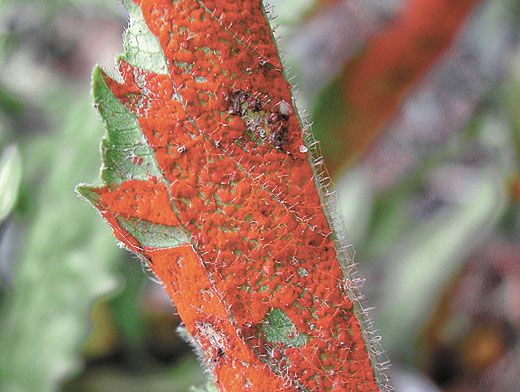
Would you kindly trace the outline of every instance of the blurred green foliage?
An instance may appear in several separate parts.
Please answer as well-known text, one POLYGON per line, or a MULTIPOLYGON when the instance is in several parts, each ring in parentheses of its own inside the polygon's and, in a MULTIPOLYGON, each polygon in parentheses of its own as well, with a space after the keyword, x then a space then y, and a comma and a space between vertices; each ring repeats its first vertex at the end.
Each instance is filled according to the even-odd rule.
POLYGON ((10 391, 53 391, 57 383, 78 369, 80 361, 78 353, 87 334, 88 326, 85 319, 94 300, 114 289, 116 282, 114 271, 117 266, 120 255, 108 230, 97 218, 73 193, 74 186, 82 175, 91 177, 97 165, 96 156, 89 151, 96 150, 101 131, 98 120, 92 110, 88 98, 78 100, 63 89, 56 97, 49 97, 49 110, 59 113, 64 126, 49 137, 34 141, 32 137, 27 140, 21 140, 21 152, 26 165, 25 188, 25 211, 17 223, 26 225, 27 229, 23 235, 19 259, 3 298, 1 321, 1 343, 0 364, 2 389, 10 391), (63 103, 74 102, 67 109, 63 113, 63 103))
POLYGON ((22 162, 20 154, 16 145, 12 145, 5 148, 5 149, 0 157, 0 223, 7 217, 15 205, 17 199, 21 181, 22 167, 22 162))

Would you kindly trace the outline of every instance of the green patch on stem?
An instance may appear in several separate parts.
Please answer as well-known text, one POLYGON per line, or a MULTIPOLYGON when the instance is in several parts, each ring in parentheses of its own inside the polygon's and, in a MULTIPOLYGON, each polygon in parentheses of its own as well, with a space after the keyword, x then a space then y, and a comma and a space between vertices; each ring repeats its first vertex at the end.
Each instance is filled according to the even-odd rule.
POLYGON ((189 391, 190 392, 218 392, 218 389, 216 385, 212 383, 208 383, 202 387, 191 387, 189 391))
POLYGON ((289 347, 302 347, 307 341, 307 336, 298 332, 294 324, 288 316, 281 309, 273 308, 263 320, 262 330, 265 335, 267 340, 272 343, 281 343, 289 347))
POLYGON ((190 242, 186 234, 177 227, 154 224, 149 222, 136 219, 125 219, 118 217, 117 219, 122 228, 130 234, 140 243, 142 247, 147 247, 157 249, 165 249, 177 247, 190 242))

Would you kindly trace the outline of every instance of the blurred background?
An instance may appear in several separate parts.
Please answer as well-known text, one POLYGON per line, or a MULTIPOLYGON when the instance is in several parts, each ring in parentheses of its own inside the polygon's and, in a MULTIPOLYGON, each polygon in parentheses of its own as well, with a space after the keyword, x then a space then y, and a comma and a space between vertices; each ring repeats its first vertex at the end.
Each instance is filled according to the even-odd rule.
MULTIPOLYGON (((355 262, 366 281, 364 289, 373 319, 392 364, 391 374, 397 391, 412 392, 516 392, 520 390, 520 8, 519 0, 273 0, 281 49, 299 90, 298 103, 306 112, 334 180, 355 262)), ((96 62, 112 70, 116 53, 122 52, 121 39, 127 16, 116 0, 0 0, 0 391, 182 391, 205 383, 206 377, 188 345, 174 332, 180 322, 167 296, 134 256, 118 248, 109 229, 92 208, 73 194, 75 184, 96 181, 100 165, 99 143, 103 132, 89 97, 90 72, 96 62)))

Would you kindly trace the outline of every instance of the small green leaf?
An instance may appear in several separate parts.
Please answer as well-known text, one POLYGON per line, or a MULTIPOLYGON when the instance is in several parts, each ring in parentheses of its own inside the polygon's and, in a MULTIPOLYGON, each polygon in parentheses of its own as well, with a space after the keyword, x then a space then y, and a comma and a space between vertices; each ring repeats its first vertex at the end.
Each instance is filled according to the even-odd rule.
POLYGON ((141 180, 148 180, 151 176, 161 177, 161 173, 157 165, 151 149, 148 145, 135 116, 124 107, 112 93, 106 83, 101 69, 96 67, 93 74, 93 97, 105 126, 107 133, 102 142, 103 167, 101 177, 106 185, 118 185, 128 179, 141 180))
POLYGON ((135 67, 159 74, 166 74, 168 69, 166 60, 159 42, 157 38, 148 28, 142 14, 141 8, 130 1, 125 0, 123 3, 128 10, 130 17, 129 25, 124 37, 124 55, 122 58, 127 62, 135 67))

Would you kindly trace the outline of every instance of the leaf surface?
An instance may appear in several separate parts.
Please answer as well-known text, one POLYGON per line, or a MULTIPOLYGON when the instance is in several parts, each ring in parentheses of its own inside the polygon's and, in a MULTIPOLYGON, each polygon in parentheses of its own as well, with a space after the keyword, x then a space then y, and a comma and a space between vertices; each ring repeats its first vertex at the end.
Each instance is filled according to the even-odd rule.
POLYGON ((128 4, 132 19, 125 40, 126 53, 118 59, 119 76, 114 80, 98 68, 93 75, 93 96, 108 132, 103 141, 102 186, 95 187, 80 186, 78 191, 92 202, 114 229, 115 235, 127 248, 141 255, 167 289, 194 343, 199 346, 220 390, 240 391, 313 390, 380 391, 371 362, 370 349, 361 328, 362 319, 344 253, 332 228, 332 214, 323 207, 329 198, 319 192, 327 178, 321 160, 307 152, 317 148, 301 125, 261 1, 255 0, 236 2, 210 0, 140 1, 128 4))

